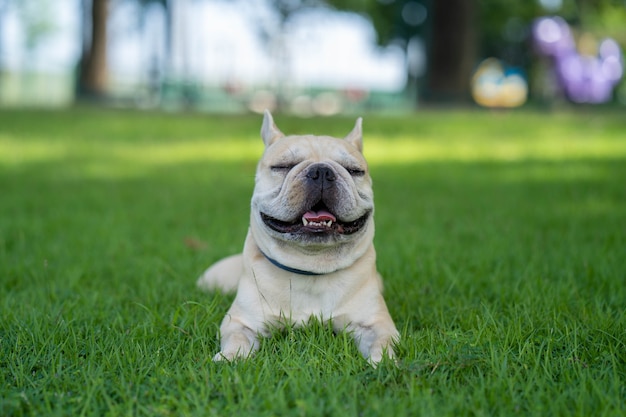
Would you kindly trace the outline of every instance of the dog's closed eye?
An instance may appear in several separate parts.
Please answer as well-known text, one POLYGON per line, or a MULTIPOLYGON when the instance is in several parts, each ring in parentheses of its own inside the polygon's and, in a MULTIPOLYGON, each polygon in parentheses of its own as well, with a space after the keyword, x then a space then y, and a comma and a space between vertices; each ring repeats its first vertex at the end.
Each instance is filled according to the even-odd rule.
POLYGON ((270 167, 271 170, 275 172, 287 172, 291 170, 295 165, 296 164, 280 164, 278 165, 274 165, 270 167))
POLYGON ((351 176, 358 177, 364 176, 365 172, 365 171, 357 167, 347 167, 346 169, 351 176))

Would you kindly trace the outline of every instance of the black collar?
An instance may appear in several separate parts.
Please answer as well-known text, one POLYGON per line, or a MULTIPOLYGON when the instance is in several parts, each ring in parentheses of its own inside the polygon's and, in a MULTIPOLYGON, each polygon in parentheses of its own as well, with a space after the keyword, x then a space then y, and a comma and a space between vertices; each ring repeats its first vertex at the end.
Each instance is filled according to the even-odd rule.
POLYGON ((298 269, 287 266, 268 256, 262 251, 260 251, 266 258, 271 263, 275 266, 283 270, 294 273, 307 276, 317 276, 324 275, 323 273, 319 273, 308 271, 298 269))

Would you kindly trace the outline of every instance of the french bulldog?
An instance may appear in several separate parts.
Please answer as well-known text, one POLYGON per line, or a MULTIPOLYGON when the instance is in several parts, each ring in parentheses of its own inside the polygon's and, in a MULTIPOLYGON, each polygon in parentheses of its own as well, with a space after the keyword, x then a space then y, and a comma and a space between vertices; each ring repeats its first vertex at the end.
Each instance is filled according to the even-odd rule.
POLYGON ((352 335, 361 354, 375 367, 385 356, 394 359, 394 344, 398 341, 399 335, 382 296, 382 280, 376 268, 376 255, 373 243, 374 231, 374 203, 371 178, 362 151, 362 118, 358 119, 353 130, 343 139, 326 136, 300 135, 287 136, 278 129, 270 113, 266 110, 261 130, 265 149, 257 167, 254 190, 251 202, 250 226, 242 253, 223 259, 207 269, 198 280, 198 286, 206 290, 237 291, 234 301, 220 326, 221 350, 213 359, 228 361, 249 356, 259 348, 259 338, 269 336, 271 330, 289 323, 295 326, 304 325, 312 317, 331 322, 335 332, 347 331, 352 335))

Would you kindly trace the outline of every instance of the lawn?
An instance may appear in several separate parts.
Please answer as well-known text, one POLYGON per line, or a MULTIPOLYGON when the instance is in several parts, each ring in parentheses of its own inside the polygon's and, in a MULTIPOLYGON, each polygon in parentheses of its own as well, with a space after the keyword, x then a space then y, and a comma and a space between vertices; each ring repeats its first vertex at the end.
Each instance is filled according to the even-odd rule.
MULTIPOLYGON (((626 117, 623 113, 421 112, 401 117, 365 115, 365 152, 375 181, 378 266, 385 279, 385 299, 402 335, 396 364, 384 363, 376 369, 367 366, 347 335, 333 335, 328 325, 313 321, 306 329, 286 329, 263 341, 259 353, 248 361, 215 364, 209 359, 219 350, 215 333, 234 296, 202 293, 194 287, 197 276, 213 261, 240 250, 246 230, 256 160, 262 151, 259 116, 209 116, 77 109, 60 111, 0 110, 0 416, 126 416, 298 416, 624 416, 626 411, 626 117)), ((277 124, 287 133, 346 134, 353 127, 354 118, 300 119, 276 115, 277 124)))

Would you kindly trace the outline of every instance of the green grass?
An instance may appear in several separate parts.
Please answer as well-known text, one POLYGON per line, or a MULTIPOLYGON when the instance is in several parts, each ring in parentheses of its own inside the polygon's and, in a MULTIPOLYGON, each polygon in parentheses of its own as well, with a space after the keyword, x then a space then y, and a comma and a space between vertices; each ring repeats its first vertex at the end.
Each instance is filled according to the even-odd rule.
MULTIPOLYGON (((209 360, 218 350, 216 332, 233 296, 198 292, 194 280, 213 261, 240 250, 245 235, 256 160, 262 149, 259 137, 260 117, 180 115, 81 109, 55 112, 18 110, 0 111, 0 415, 272 416, 276 415, 341 416, 623 416, 626 411, 626 118, 623 114, 557 113, 422 112, 404 118, 365 116, 365 151, 375 180, 378 264, 386 283, 385 299, 402 334, 397 367, 386 362, 374 370, 365 363, 347 335, 333 336, 328 325, 315 322, 303 329, 287 329, 262 342, 260 353, 248 361, 217 365, 209 360)), ((343 135, 352 129, 353 118, 299 120, 278 115, 275 119, 285 132, 343 135)))

